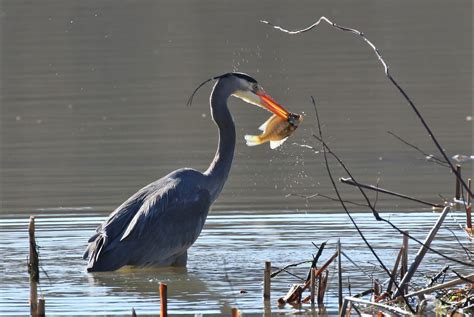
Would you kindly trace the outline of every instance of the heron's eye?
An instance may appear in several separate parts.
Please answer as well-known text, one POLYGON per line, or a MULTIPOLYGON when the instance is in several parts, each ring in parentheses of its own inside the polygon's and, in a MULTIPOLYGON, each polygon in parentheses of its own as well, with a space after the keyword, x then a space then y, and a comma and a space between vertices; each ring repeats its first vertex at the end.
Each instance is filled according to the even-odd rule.
POLYGON ((257 83, 253 83, 251 86, 251 90, 254 92, 257 92, 259 89, 259 87, 257 83))

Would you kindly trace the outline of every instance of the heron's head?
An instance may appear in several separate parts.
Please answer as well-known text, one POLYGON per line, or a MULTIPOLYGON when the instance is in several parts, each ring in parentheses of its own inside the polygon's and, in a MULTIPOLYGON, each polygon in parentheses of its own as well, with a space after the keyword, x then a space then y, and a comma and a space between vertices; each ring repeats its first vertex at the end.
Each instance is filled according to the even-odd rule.
POLYGON ((236 91, 232 94, 233 96, 243 100, 248 103, 264 108, 281 117, 288 120, 290 113, 270 97, 258 83, 255 79, 248 75, 243 73, 234 72, 225 75, 229 76, 233 76, 238 83, 236 91))
POLYGON ((216 87, 219 85, 224 86, 231 91, 231 95, 251 104, 264 108, 282 118, 289 119, 290 113, 270 97, 263 89, 254 78, 244 73, 236 72, 232 72, 217 76, 212 78, 204 82, 197 87, 189 99, 188 104, 191 104, 194 95, 198 89, 208 82, 214 80, 218 80, 216 87))

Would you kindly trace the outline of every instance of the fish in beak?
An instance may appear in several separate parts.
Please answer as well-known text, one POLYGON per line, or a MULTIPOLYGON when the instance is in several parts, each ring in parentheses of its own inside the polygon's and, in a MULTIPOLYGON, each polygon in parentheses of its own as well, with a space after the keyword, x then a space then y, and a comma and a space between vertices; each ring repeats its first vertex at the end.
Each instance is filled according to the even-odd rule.
POLYGON ((285 142, 290 135, 294 132, 302 121, 304 116, 294 113, 290 113, 288 119, 281 118, 275 114, 273 115, 258 128, 263 132, 259 135, 245 135, 244 137, 248 146, 254 146, 262 144, 266 142, 270 142, 270 148, 274 149, 278 147, 285 142))

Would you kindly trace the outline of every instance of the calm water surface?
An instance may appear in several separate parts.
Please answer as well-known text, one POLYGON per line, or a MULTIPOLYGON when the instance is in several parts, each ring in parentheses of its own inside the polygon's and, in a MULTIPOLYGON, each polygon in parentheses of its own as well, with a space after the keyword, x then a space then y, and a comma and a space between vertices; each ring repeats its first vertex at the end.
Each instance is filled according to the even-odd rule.
MULTIPOLYGON (((287 195, 334 194, 321 155, 299 145, 319 146, 312 136, 315 126, 310 96, 316 96, 327 140, 359 180, 435 202, 453 195, 453 177, 447 169, 426 161, 423 156, 386 133, 391 130, 431 154, 437 151, 402 97, 387 80, 372 51, 357 38, 323 25, 316 31, 294 38, 272 30, 257 21, 264 18, 294 28, 306 26, 323 14, 340 24, 362 30, 379 48, 395 76, 417 104, 449 155, 473 153, 472 88, 472 3, 438 1, 396 2, 362 1, 355 5, 351 1, 285 2, 159 1, 85 2, 2 0, 0 4, 0 241, 1 254, 0 313, 27 314, 26 229, 28 214, 37 215, 41 262, 50 279, 44 277, 41 289, 47 300, 47 311, 56 314, 128 313, 133 306, 140 314, 158 311, 157 287, 159 280, 169 283, 172 313, 220 313, 235 305, 249 312, 261 312, 261 269, 266 258, 278 266, 306 259, 316 251, 311 244, 328 240, 332 247, 340 236, 344 246, 368 273, 379 274, 370 255, 357 236, 337 202, 321 198, 307 200, 287 195), (307 114, 303 126, 276 152, 265 146, 247 148, 242 135, 254 133, 269 114, 236 100, 228 101, 236 122, 238 138, 234 163, 229 180, 214 207, 201 237, 191 250, 188 272, 168 270, 87 275, 80 256, 96 226, 117 206, 139 188, 182 166, 205 170, 214 155, 218 136, 208 112, 209 86, 199 92, 191 109, 184 104, 196 85, 208 77, 234 70, 251 73, 274 98, 291 110, 307 114)), ((422 238, 437 217, 414 203, 379 196, 377 206, 400 225, 422 238)), ((375 247, 390 264, 401 241, 399 236, 364 213, 357 216, 375 247)), ((436 247, 458 257, 466 256, 447 229, 442 230, 436 247)), ((370 284, 364 274, 349 266, 355 289, 370 284)), ((432 255, 426 259, 426 271, 435 271, 446 263, 432 255)), ((289 276, 276 281, 274 296, 284 293, 292 281, 289 276)), ((340 187, 345 199, 363 202, 354 188, 340 187)), ((473 162, 463 162, 463 175, 472 175, 473 162)), ((347 176, 331 162, 336 177, 347 176)), ((449 217, 447 226, 456 231, 456 221, 449 217)), ((328 294, 328 307, 334 307, 334 296, 328 294)))
MULTIPOLYGON (((370 287, 372 278, 385 280, 385 276, 375 260, 344 215, 332 214, 280 213, 276 214, 232 212, 210 216, 201 236, 190 251, 187 271, 176 269, 165 269, 129 272, 113 272, 89 274, 85 272, 81 254, 84 244, 93 229, 103 218, 87 212, 76 213, 72 212, 67 216, 59 214, 47 217, 39 217, 37 221, 37 240, 40 247, 40 256, 43 270, 42 275, 41 293, 46 297, 48 314, 128 314, 133 306, 138 313, 155 314, 159 311, 158 282, 167 282, 169 290, 170 313, 229 313, 230 307, 238 307, 247 313, 263 312, 262 295, 263 260, 268 259, 276 267, 307 260, 317 251, 310 242, 320 243, 327 240, 328 246, 320 261, 325 261, 334 252, 336 241, 340 238, 346 255, 358 264, 358 268, 343 258, 345 288, 350 283, 353 294, 370 287)), ((8 259, 2 265, 4 274, 0 297, 0 305, 3 314, 27 313, 29 290, 25 264, 28 247, 27 218, 21 219, 1 219, 0 226, 2 237, 0 245, 8 259)), ((357 214, 356 219, 364 233, 388 267, 392 267, 402 241, 393 230, 377 222, 368 214, 357 214)), ((468 262, 468 257, 458 244, 449 230, 458 231, 459 238, 463 239, 457 225, 461 218, 461 214, 452 214, 447 219, 432 247, 446 254, 468 262)), ((408 230, 419 239, 424 239, 438 215, 430 213, 398 213, 385 215, 394 223, 408 230)), ((291 284, 299 282, 295 277, 282 274, 272 281, 272 313, 295 311, 289 307, 279 309, 274 304, 277 298, 284 295, 291 284)), ((413 287, 426 284, 425 274, 434 276, 446 262, 438 256, 428 255, 413 287)), ((336 266, 332 265, 329 270, 330 284, 325 303, 330 313, 337 305, 336 266)), ((309 264, 291 272, 305 278, 309 264)), ((464 243, 470 252, 474 252, 473 244, 464 243)), ((417 247, 412 243, 411 260, 416 252, 417 247)), ((460 272, 468 272, 465 268, 459 267, 460 272)))

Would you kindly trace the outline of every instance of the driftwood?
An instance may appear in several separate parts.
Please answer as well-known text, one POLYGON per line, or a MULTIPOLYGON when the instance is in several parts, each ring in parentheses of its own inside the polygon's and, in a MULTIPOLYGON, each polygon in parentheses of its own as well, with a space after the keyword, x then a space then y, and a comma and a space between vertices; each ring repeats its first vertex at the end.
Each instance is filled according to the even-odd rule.
POLYGON ((301 303, 302 295, 302 294, 304 290, 303 288, 304 286, 300 284, 293 284, 286 295, 278 299, 277 303, 281 306, 283 306, 288 303, 292 304, 295 303, 301 303))

